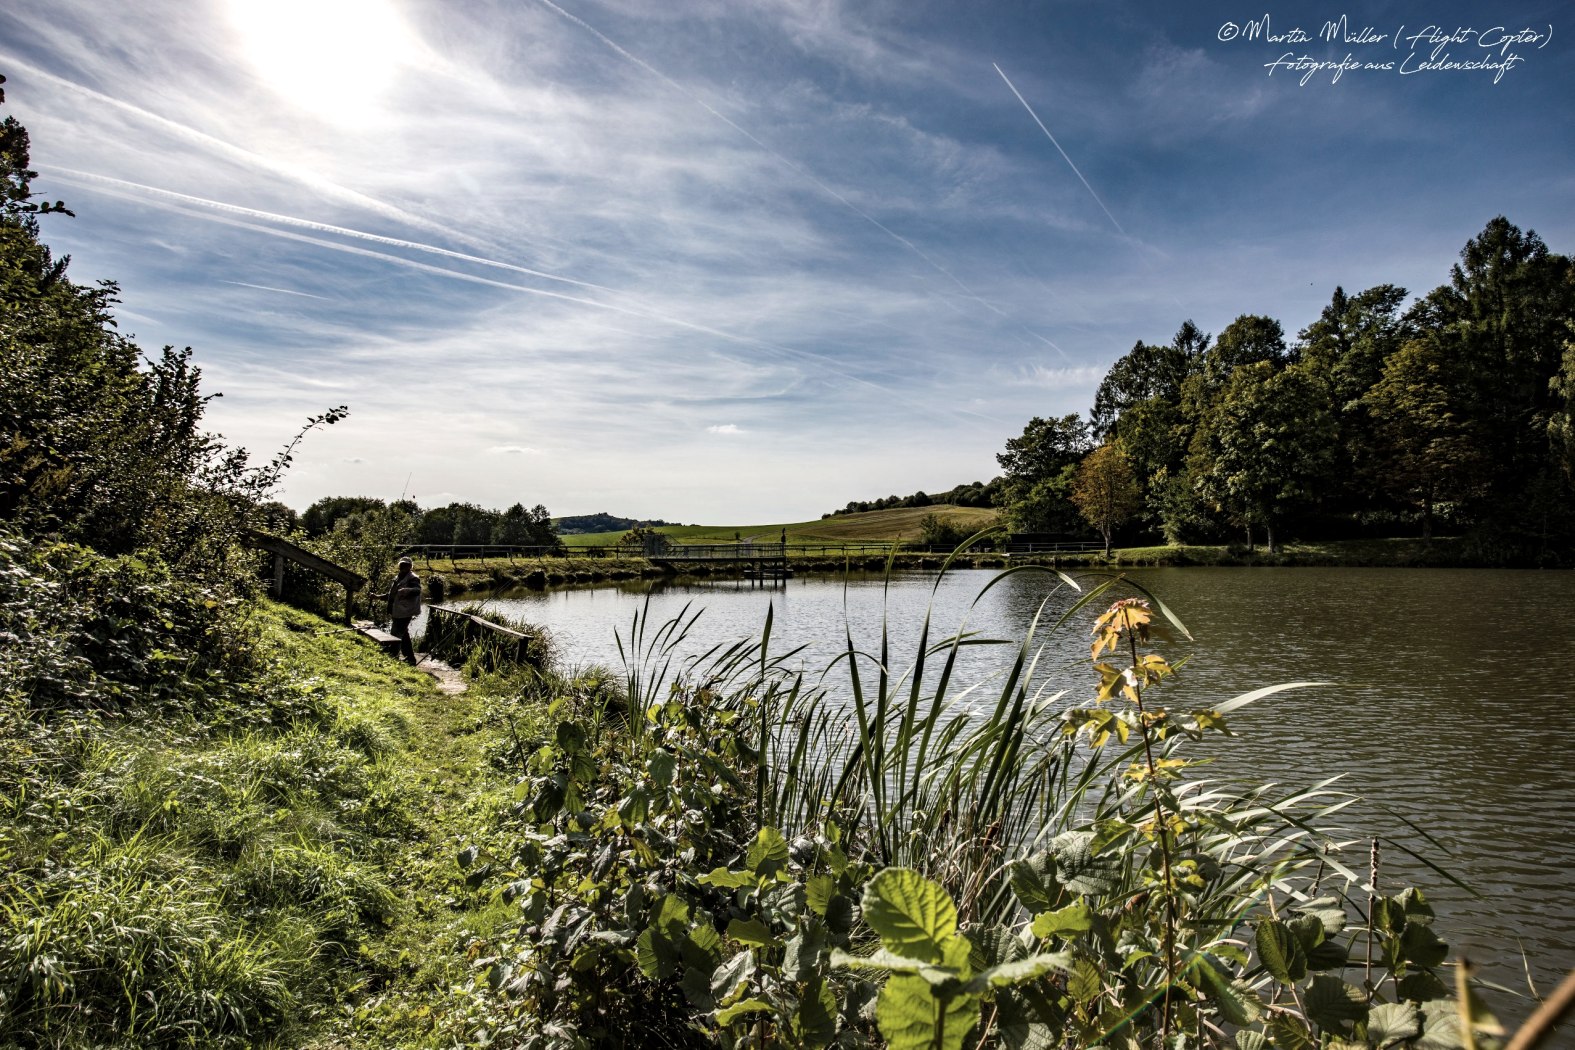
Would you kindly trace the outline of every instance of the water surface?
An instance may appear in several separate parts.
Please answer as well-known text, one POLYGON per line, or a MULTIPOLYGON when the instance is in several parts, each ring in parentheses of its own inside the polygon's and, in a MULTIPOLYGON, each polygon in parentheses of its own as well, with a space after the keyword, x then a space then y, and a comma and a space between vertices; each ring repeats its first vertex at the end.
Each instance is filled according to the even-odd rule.
MULTIPOLYGON (((1218 743, 1215 774, 1304 785, 1336 775, 1365 801, 1340 816, 1353 838, 1393 837, 1474 887, 1480 900, 1452 886, 1395 847, 1386 849, 1381 881, 1387 891, 1419 881, 1439 904, 1441 934, 1479 957, 1489 978, 1524 989, 1521 948, 1544 995, 1575 963, 1575 688, 1575 574, 1486 570, 1189 568, 1135 572, 1183 619, 1197 641, 1168 647, 1168 656, 1191 658, 1163 699, 1172 706, 1201 707, 1268 684, 1314 679, 1331 684, 1274 695, 1230 719, 1241 738, 1218 743), (1391 812, 1414 822, 1438 842, 1408 830, 1391 812)), ((759 634, 769 604, 774 613, 772 652, 803 646, 793 660, 815 674, 843 650, 847 630, 862 650, 877 651, 883 617, 894 642, 894 666, 906 667, 927 610, 938 634, 966 625, 986 636, 1021 640, 1035 618, 1054 619, 1075 597, 1047 574, 1013 574, 986 590, 996 572, 978 569, 948 575, 937 588, 934 574, 802 578, 764 589, 745 582, 656 583, 545 591, 489 601, 488 608, 549 627, 569 661, 620 666, 614 629, 628 633, 632 616, 648 604, 653 623, 703 607, 688 644, 691 651, 759 634)), ((1042 632, 1039 681, 1081 703, 1092 692, 1087 645, 1092 606, 1059 633, 1042 632)), ((959 680, 969 682, 998 675, 1014 649, 970 649, 959 680)), ((1357 840, 1345 862, 1365 873, 1367 844, 1357 840)), ((1505 1003, 1508 1017, 1526 1012, 1505 1003)))

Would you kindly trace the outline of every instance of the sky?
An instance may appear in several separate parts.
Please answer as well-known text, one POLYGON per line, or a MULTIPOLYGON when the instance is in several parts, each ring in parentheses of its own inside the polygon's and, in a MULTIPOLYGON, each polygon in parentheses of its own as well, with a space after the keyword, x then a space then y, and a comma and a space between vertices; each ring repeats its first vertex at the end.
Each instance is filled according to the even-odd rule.
POLYGON ((265 462, 312 416, 344 403, 349 418, 306 436, 277 497, 300 510, 328 494, 534 506, 714 525, 808 520, 857 499, 946 489, 997 474, 995 455, 1033 417, 1087 412, 1104 371, 1137 341, 1167 342, 1185 319, 1216 333, 1241 313, 1269 314, 1294 338, 1332 296, 1388 282, 1420 295, 1445 281, 1461 247, 1499 213, 1564 253, 1575 249, 1574 10, 1566 3, 1173 4, 1102 0, 662 0, 8 0, 0 9, 0 60, 9 111, 31 131, 36 192, 76 211, 41 223, 76 280, 120 283, 119 327, 152 353, 165 344, 195 347, 214 430, 265 462))

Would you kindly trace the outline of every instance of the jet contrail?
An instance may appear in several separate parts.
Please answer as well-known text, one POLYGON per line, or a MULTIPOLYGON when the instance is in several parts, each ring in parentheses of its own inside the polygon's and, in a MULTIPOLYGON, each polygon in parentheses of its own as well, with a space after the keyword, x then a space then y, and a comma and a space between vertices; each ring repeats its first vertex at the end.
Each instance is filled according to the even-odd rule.
POLYGON ((0 59, 18 69, 160 127, 178 136, 230 159, 301 183, 330 197, 371 210, 381 215, 428 231, 442 234, 478 249, 489 249, 493 247, 485 242, 357 191, 342 186, 315 173, 288 165, 245 149, 186 125, 56 75, 9 54, 0 53, 0 59))
POLYGON ((328 297, 294 290, 245 282, 224 280, 219 282, 235 286, 284 294, 332 302, 333 300, 328 297))
POLYGON ((300 218, 191 195, 99 174, 67 168, 50 168, 50 174, 67 180, 137 191, 123 196, 144 195, 242 216, 413 250, 511 271, 530 276, 599 291, 622 294, 618 289, 556 275, 481 256, 458 252, 419 242, 376 234, 308 219, 300 218))
MULTIPOLYGON (((778 162, 812 183, 823 192, 909 250, 955 284, 965 295, 1004 319, 1020 324, 993 304, 981 297, 949 270, 910 240, 897 233, 856 205, 813 173, 775 150, 746 129, 676 81, 626 49, 593 26, 549 0, 539 0, 542 4, 593 35, 610 49, 684 96, 735 131, 778 162)), ((1053 341, 1023 326, 1028 333, 1066 357, 1065 352, 1053 341)))
MULTIPOLYGON (((652 320, 708 335, 731 343, 759 348, 784 358, 812 363, 821 369, 848 382, 862 386, 926 412, 934 412, 935 408, 867 379, 845 372, 835 360, 820 354, 733 333, 650 310, 643 310, 494 279, 434 265, 396 255, 246 221, 232 213, 215 214, 208 210, 198 210, 174 200, 155 199, 150 203, 184 214, 276 237, 391 263, 420 271, 473 283, 591 307, 645 320, 652 320)), ((983 414, 949 406, 942 410, 952 414, 997 421, 983 414)))
POLYGON ((1117 230, 1124 237, 1128 236, 1125 231, 1047 127, 997 64, 992 63, 993 67, 1061 155, 1117 230))

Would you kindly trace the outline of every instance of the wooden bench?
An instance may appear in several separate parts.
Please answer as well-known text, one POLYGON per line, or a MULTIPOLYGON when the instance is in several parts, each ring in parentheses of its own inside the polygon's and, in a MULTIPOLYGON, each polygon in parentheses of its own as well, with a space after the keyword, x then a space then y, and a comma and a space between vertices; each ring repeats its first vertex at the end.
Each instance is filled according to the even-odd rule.
POLYGON ((396 656, 400 655, 401 645, 401 640, 389 632, 367 621, 362 621, 355 624, 357 632, 379 644, 385 653, 396 656))

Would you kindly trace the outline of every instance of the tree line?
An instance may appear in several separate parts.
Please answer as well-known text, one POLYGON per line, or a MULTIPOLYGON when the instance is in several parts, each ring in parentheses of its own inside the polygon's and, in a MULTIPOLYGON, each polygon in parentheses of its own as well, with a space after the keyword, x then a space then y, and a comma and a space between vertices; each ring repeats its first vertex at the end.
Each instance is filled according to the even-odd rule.
POLYGON ((1575 527, 1575 276, 1570 260, 1500 215, 1465 245, 1446 282, 1407 306, 1407 290, 1387 283, 1352 294, 1338 287, 1318 318, 1289 340, 1276 318, 1244 313, 1213 337, 1188 320, 1168 343, 1138 343, 1106 372, 1088 416, 1034 417, 997 457, 1003 470, 996 503, 1018 531, 1068 533, 1088 528, 1174 543, 1205 543, 1240 538, 1251 547, 1260 535, 1273 551, 1288 533, 1310 539, 1449 533, 1471 536, 1485 558, 1567 563, 1575 527))

